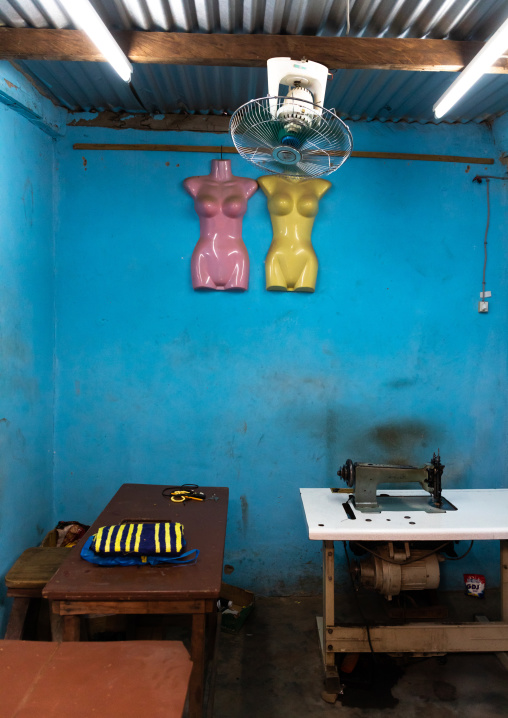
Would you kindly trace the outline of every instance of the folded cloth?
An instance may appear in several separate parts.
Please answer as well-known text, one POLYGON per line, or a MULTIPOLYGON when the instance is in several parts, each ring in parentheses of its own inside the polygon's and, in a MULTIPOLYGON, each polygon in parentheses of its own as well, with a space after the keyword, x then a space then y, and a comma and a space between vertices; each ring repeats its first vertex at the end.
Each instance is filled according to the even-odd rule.
POLYGON ((92 536, 87 539, 81 551, 81 558, 91 563, 102 566, 116 566, 149 565, 154 566, 162 564, 172 564, 176 565, 195 564, 200 552, 196 549, 174 555, 160 555, 152 556, 127 554, 107 555, 98 554, 93 551, 91 546, 96 536, 92 536))
POLYGON ((132 555, 137 556, 176 556, 182 553, 186 546, 184 535, 184 528, 182 524, 170 522, 162 523, 133 523, 100 527, 91 544, 92 550, 97 554, 104 556, 132 555))

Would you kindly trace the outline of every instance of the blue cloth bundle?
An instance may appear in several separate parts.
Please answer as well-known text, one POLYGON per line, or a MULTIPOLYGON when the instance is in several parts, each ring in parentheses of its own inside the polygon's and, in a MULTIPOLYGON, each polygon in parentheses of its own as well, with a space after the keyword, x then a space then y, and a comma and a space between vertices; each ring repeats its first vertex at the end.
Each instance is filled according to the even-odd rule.
POLYGON ((185 552, 186 543, 184 538, 183 525, 171 522, 159 523, 136 523, 116 525, 101 527, 96 534, 88 538, 83 547, 80 554, 83 559, 95 564, 103 566, 155 565, 162 564, 171 564, 182 565, 195 563, 200 552, 196 549, 185 552))

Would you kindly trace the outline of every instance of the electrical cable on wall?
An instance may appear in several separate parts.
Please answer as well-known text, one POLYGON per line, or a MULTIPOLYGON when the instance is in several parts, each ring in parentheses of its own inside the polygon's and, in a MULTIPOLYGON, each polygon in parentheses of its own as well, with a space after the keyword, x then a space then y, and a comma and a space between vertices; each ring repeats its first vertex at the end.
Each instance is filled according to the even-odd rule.
POLYGON ((473 182, 477 182, 480 185, 484 179, 486 181, 487 197, 487 220, 484 241, 484 262, 482 278, 482 291, 480 294, 480 301, 478 305, 478 311, 481 313, 488 313, 488 305, 487 298, 491 296, 491 292, 485 289, 485 281, 487 261, 487 240, 490 222, 490 203, 489 184, 490 180, 500 180, 507 181, 508 177, 484 175, 478 175, 473 178, 473 182))
POLYGON ((139 105, 141 106, 144 111, 148 113, 149 112, 145 105, 144 104, 135 88, 131 81, 128 81, 128 86, 139 105))
POLYGON ((484 312, 488 311, 488 302, 485 301, 487 296, 485 286, 485 278, 487 262, 487 241, 488 233, 490 222, 490 202, 489 187, 490 179, 486 179, 487 203, 487 221, 484 240, 484 262, 482 280, 482 288, 481 299, 479 307, 479 312, 484 312))

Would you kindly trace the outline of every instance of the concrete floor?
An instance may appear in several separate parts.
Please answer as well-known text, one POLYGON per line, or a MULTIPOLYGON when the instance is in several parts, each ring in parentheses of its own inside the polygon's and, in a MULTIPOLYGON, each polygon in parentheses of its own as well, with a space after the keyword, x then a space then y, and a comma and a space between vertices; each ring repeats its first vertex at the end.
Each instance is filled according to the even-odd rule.
MULTIPOLYGON (((332 705, 324 702, 320 696, 323 675, 316 628, 316 616, 322 614, 320 597, 258 598, 254 611, 238 634, 221 633, 215 697, 214 718, 314 718, 337 715, 343 718, 456 718, 506 718, 508 714, 508 673, 493 654, 450 654, 444 658, 394 660, 380 655, 373 664, 370 656, 363 656, 364 663, 355 670, 355 684, 346 685, 343 700, 332 705)), ((468 602, 465 608, 471 615, 462 619, 471 621, 473 612, 490 613, 488 605, 468 602)))

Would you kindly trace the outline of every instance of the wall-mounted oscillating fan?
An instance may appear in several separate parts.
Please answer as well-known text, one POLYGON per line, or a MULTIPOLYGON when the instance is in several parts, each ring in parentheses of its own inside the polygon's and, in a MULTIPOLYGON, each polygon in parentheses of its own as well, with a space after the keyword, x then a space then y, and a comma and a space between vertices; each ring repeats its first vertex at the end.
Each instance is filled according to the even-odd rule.
POLYGON ((328 70, 324 65, 304 60, 299 62, 286 58, 273 58, 267 61, 268 79, 268 97, 251 100, 236 110, 231 117, 230 132, 236 148, 242 157, 268 172, 297 177, 316 177, 325 176, 337 170, 349 156, 352 150, 352 136, 347 126, 334 112, 323 107, 328 70), (290 86, 286 96, 279 96, 279 84, 290 86))

